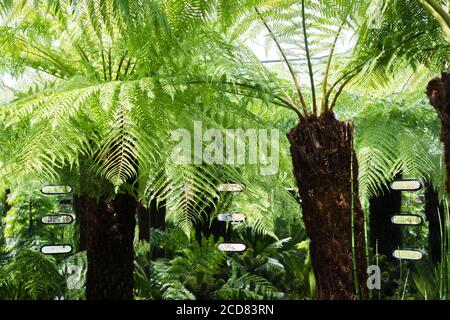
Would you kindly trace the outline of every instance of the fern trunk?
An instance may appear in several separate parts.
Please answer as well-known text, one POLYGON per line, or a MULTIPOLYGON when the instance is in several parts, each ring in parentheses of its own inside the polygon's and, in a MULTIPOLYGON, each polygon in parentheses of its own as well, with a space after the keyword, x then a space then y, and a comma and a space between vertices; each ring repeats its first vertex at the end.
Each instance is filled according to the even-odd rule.
MULTIPOLYGON (((383 187, 379 196, 370 199, 370 243, 373 250, 378 252, 378 254, 384 255, 391 261, 397 260, 392 256, 392 252, 400 246, 402 237, 402 226, 392 224, 391 219, 391 215, 401 212, 402 196, 400 191, 394 191, 387 187, 383 187)), ((397 179, 401 179, 401 174, 395 178, 397 179)))
POLYGON ((139 203, 137 205, 137 211, 139 234, 138 239, 141 240, 150 241, 150 228, 164 230, 166 226, 165 219, 166 213, 165 202, 157 203, 157 199, 153 199, 150 203, 150 207, 146 208, 139 203))
MULTIPOLYGON (((221 237, 225 242, 230 241, 231 237, 231 228, 229 225, 227 229, 227 223, 222 221, 218 221, 215 217, 216 207, 212 202, 206 202, 206 205, 202 204, 197 206, 198 210, 201 214, 200 218, 193 221, 195 232, 195 237, 197 242, 201 245, 202 241, 202 235, 207 238, 213 236, 215 241, 218 241, 221 237)), ((215 204, 218 205, 219 199, 215 199, 215 204)), ((226 212, 227 210, 222 211, 226 212)))
POLYGON ((156 199, 155 199, 151 201, 150 206, 150 228, 165 230, 166 226, 166 220, 165 222, 166 214, 166 204, 165 200, 158 203, 157 203, 156 199))
POLYGON ((133 299, 133 260, 134 256, 133 243, 135 224, 136 201, 135 198, 124 194, 120 194, 110 201, 102 197, 98 201, 86 195, 83 196, 85 212, 84 220, 86 231, 85 237, 88 263, 86 291, 86 299, 91 300, 129 300, 133 299))
POLYGON ((303 119, 301 123, 291 130, 288 136, 291 146, 291 153, 293 161, 294 172, 302 201, 302 213, 307 233, 311 241, 310 246, 311 257, 316 280, 318 299, 354 299, 358 291, 364 298, 366 291, 366 268, 363 212, 357 195, 358 191, 357 185, 358 169, 356 159, 353 150, 353 127, 350 123, 338 121, 332 112, 327 112, 318 117, 313 115, 303 119), (352 243, 352 210, 354 219, 354 247, 352 243), (353 246, 355 251, 355 262, 352 257, 353 246), (355 278, 360 285, 355 286, 355 278))
POLYGON ((221 221, 217 221, 217 219, 212 219, 212 214, 204 213, 202 221, 197 221, 194 226, 196 239, 199 244, 201 244, 202 235, 207 238, 213 236, 215 241, 218 241, 221 237, 225 242, 231 240, 231 227, 227 228, 227 224, 221 221))
POLYGON ((145 241, 149 242, 150 240, 150 217, 151 213, 149 208, 146 208, 139 203, 138 202, 137 208, 138 228, 139 232, 138 237, 139 241, 145 241))
POLYGON ((445 184, 447 196, 450 196, 450 73, 443 72, 440 78, 436 78, 430 81, 428 84, 426 92, 431 104, 435 109, 441 122, 441 133, 440 138, 444 146, 444 159, 446 171, 446 182, 445 184))

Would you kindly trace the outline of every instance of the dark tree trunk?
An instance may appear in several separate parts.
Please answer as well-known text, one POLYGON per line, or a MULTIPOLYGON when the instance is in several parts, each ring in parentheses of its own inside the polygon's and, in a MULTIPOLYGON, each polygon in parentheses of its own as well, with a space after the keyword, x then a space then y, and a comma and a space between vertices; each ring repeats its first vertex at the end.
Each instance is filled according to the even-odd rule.
POLYGON ((445 216, 444 207, 439 201, 438 195, 432 186, 428 184, 425 193, 425 212, 429 225, 429 236, 428 240, 429 244, 429 251, 430 257, 432 262, 436 265, 441 262, 441 245, 442 235, 444 231, 444 222, 445 216))
POLYGON ((150 227, 156 229, 165 230, 166 226, 166 220, 165 222, 166 214, 166 204, 165 200, 158 203, 157 203, 156 199, 151 202, 150 207, 150 227))
POLYGON ((307 233, 310 239, 310 249, 313 267, 316 279, 318 299, 355 299, 355 286, 352 253, 352 207, 354 219, 354 231, 357 279, 359 283, 359 290, 364 298, 366 291, 366 271, 364 225, 364 217, 358 197, 357 179, 358 175, 358 166, 353 150, 353 124, 336 120, 334 113, 323 113, 320 117, 313 116, 303 119, 299 125, 292 129, 288 136, 291 146, 291 153, 293 161, 294 171, 302 202, 302 213, 307 233), (353 183, 353 198, 352 195, 352 181, 353 183))
POLYGON ((139 240, 150 241, 150 228, 165 230, 166 226, 165 218, 166 216, 166 212, 165 201, 160 201, 158 205, 157 199, 153 199, 150 203, 149 208, 146 208, 139 203, 138 202, 137 209, 139 229, 139 240))
POLYGON ((426 93, 429 98, 430 102, 435 109, 441 121, 441 133, 440 138, 444 145, 444 158, 446 170, 446 188, 447 196, 450 196, 450 73, 443 72, 440 78, 436 78, 430 81, 428 84, 426 93))
POLYGON ((133 246, 135 223, 136 201, 134 197, 124 194, 117 194, 114 200, 108 201, 102 197, 98 202, 94 199, 85 195, 81 196, 85 210, 83 214, 85 219, 86 235, 86 244, 88 264, 87 276, 86 297, 89 300, 100 300, 104 299, 113 300, 131 300, 133 297, 133 259, 134 255, 133 246))
MULTIPOLYGON (((149 208, 146 208, 139 203, 137 205, 137 210, 139 230, 139 241, 144 240, 148 242, 150 241, 150 234, 151 228, 161 230, 165 230, 166 226, 165 220, 166 212, 165 201, 161 201, 157 204, 157 199, 153 199, 150 203, 149 208)), ((154 260, 158 258, 164 257, 164 250, 157 247, 152 250, 150 254, 150 259, 154 260)))
MULTIPOLYGON (((377 249, 379 254, 387 256, 389 260, 393 261, 397 260, 392 255, 393 250, 397 249, 401 245, 402 233, 402 226, 392 224, 391 219, 391 215, 401 212, 402 196, 400 191, 394 191, 387 187, 383 187, 380 196, 370 199, 370 244, 374 251, 377 249)), ((400 179, 401 175, 395 178, 400 179)))
POLYGON ((78 250, 81 251, 87 250, 86 241, 86 228, 87 230, 86 216, 87 204, 89 203, 90 197, 85 194, 79 195, 81 196, 75 195, 73 197, 73 207, 75 212, 76 218, 76 223, 78 230, 78 250))
POLYGON ((217 199, 216 199, 214 203, 208 202, 207 204, 201 203, 198 204, 198 211, 201 212, 202 219, 194 222, 195 234, 197 242, 201 244, 202 235, 208 238, 213 235, 215 241, 218 241, 221 237, 225 242, 230 241, 231 237, 231 233, 232 229, 229 223, 227 227, 227 223, 216 219, 216 209, 221 213, 225 213, 230 207, 232 195, 231 194, 227 194, 222 197, 217 199))
POLYGON ((150 211, 149 209, 142 206, 143 205, 139 203, 138 202, 137 207, 138 229, 139 233, 138 237, 139 241, 145 241, 149 242, 150 240, 150 211))
POLYGON ((197 243, 201 243, 202 235, 208 238, 212 235, 217 242, 222 237, 225 242, 230 241, 231 237, 231 225, 228 225, 228 228, 226 222, 219 221, 216 219, 211 219, 212 215, 211 213, 209 214, 206 213, 202 216, 204 217, 202 221, 195 224, 196 236, 197 243))

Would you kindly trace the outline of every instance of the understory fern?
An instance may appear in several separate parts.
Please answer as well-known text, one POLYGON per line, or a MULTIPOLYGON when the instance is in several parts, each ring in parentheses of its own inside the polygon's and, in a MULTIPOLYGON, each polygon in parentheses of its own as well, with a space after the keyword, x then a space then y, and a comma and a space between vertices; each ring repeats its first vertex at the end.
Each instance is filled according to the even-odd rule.
MULTIPOLYGON (((441 195, 445 195, 443 183, 445 171, 442 165, 442 147, 439 141, 438 131, 439 129, 434 117, 426 115, 414 118, 408 110, 410 117, 407 124, 397 113, 398 104, 392 103, 390 111, 381 111, 375 103, 368 111, 363 111, 356 121, 356 140, 355 144, 359 168, 359 181, 360 195, 364 205, 369 199, 379 195, 384 186, 387 186, 399 173, 405 178, 413 178, 432 183, 441 195), (380 117, 384 117, 384 121, 379 121, 380 117)), ((420 104, 414 107, 424 107, 420 104)))
POLYGON ((216 245, 212 237, 208 239, 203 238, 201 244, 194 241, 189 241, 186 235, 177 235, 176 230, 172 230, 169 234, 161 233, 150 243, 140 242, 136 247, 135 270, 134 274, 135 280, 135 291, 138 297, 154 299, 265 299, 278 298, 278 291, 272 283, 260 275, 250 272, 233 257, 217 250, 216 245), (153 241, 159 241, 167 257, 150 260, 149 256, 153 241), (174 239, 178 239, 175 246, 174 239), (175 234, 174 238, 170 234, 175 234))
POLYGON ((62 275, 58 271, 56 263, 51 257, 45 256, 38 252, 34 252, 30 250, 21 250, 10 262, 3 266, 0 275, 0 290, 3 299, 55 299, 61 292, 64 283, 62 275))
POLYGON ((216 292, 216 298, 219 299, 248 300, 257 300, 274 298, 278 293, 276 288, 266 279, 256 274, 252 274, 246 271, 244 267, 234 260, 230 260, 230 277, 226 283, 216 292))

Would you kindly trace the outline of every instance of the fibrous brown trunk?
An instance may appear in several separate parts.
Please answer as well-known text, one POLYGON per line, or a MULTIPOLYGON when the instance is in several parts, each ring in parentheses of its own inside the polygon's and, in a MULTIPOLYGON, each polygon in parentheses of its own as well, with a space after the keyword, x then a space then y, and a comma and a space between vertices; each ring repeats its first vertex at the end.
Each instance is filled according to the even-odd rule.
POLYGON ((135 198, 126 194, 118 194, 113 200, 109 201, 102 197, 98 201, 86 195, 82 196, 84 208, 85 236, 88 263, 86 293, 86 300, 131 300, 133 296, 133 260, 134 256, 133 245, 135 222, 136 202, 135 198))
POLYGON ((352 209, 354 218, 354 226, 356 277, 359 283, 359 290, 363 298, 366 293, 366 271, 364 225, 364 217, 358 197, 357 179, 358 175, 358 168, 356 158, 353 151, 353 125, 347 122, 338 121, 333 113, 327 112, 318 117, 314 115, 303 119, 288 135, 291 147, 294 171, 302 202, 302 213, 307 233, 310 239, 310 249, 313 267, 316 279, 318 299, 354 299, 356 293, 352 253, 352 209))
MULTIPOLYGON (((392 252, 400 246, 402 237, 402 227, 391 222, 391 215, 401 213, 402 196, 400 191, 394 191, 387 187, 383 187, 379 196, 370 199, 370 243, 372 248, 378 252, 378 254, 385 255, 390 261, 395 261, 395 259, 392 255, 392 252)), ((394 178, 397 179, 401 179, 401 175, 394 178)))
POLYGON ((440 78, 436 78, 430 81, 428 84, 426 93, 432 105, 435 109, 441 121, 441 133, 440 138, 444 146, 444 158, 446 170, 446 191, 448 196, 450 196, 450 73, 443 72, 440 78))

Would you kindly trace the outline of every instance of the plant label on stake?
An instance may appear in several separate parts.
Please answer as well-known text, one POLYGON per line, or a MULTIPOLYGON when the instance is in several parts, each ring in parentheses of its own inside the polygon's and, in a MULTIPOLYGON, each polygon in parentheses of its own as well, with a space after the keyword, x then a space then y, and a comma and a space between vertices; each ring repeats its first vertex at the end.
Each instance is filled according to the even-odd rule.
POLYGON ((227 222, 225 221, 238 222, 242 222, 246 220, 246 216, 243 214, 237 212, 233 212, 233 213, 224 214, 220 214, 217 216, 217 220, 220 221, 227 222))
POLYGON ((60 254, 64 254, 71 253, 72 251, 72 246, 69 244, 62 244, 60 245, 48 245, 42 246, 40 250, 41 252, 42 253, 48 255, 60 254))
POLYGON ((419 249, 397 249, 399 250, 394 250, 392 254, 393 256, 394 257, 400 260, 418 260, 422 259, 423 255, 423 252, 419 249))
POLYGON ((246 250, 246 248, 245 244, 237 243, 221 243, 218 245, 218 249, 219 251, 230 252, 241 252, 246 250))
POLYGON ((399 191, 417 191, 423 188, 423 185, 421 181, 413 179, 405 179, 401 180, 396 180, 392 182, 391 181, 390 187, 392 190, 399 191))
POLYGON ((41 223, 50 225, 51 224, 68 224, 72 223, 74 219, 73 216, 67 213, 62 213, 58 214, 48 215, 42 217, 41 219, 41 223))
POLYGON ((420 226, 423 222, 423 220, 422 216, 413 214, 395 214, 391 216, 391 221, 393 224, 400 225, 420 226))
POLYGON ((45 185, 41 187, 41 193, 47 195, 61 195, 68 194, 72 193, 73 189, 71 186, 59 185, 45 185))
POLYGON ((226 184, 220 184, 217 189, 220 192, 233 192, 238 193, 243 191, 244 190, 244 186, 241 184, 228 183, 226 184))

